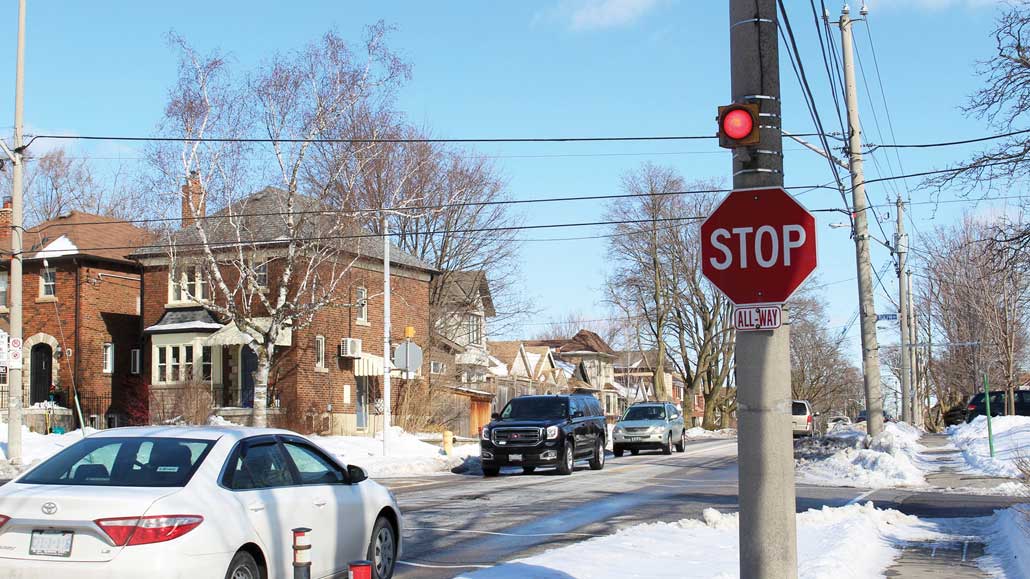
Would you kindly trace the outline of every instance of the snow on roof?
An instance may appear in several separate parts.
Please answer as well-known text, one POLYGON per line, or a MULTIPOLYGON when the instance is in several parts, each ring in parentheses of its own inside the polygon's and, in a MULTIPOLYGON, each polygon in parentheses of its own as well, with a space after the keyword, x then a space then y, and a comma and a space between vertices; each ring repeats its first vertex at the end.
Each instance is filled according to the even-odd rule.
POLYGON ((30 259, 41 259, 54 258, 69 255, 75 255, 79 253, 79 249, 66 235, 62 235, 46 245, 34 254, 30 259))

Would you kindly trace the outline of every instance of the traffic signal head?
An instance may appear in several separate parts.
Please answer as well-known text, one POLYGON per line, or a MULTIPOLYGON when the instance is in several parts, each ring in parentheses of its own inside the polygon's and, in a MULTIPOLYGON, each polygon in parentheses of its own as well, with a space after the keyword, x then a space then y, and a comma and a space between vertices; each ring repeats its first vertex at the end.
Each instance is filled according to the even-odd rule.
POLYGON ((718 121, 719 125, 719 145, 724 148, 733 148, 758 145, 760 141, 759 114, 759 104, 734 104, 719 107, 718 121))

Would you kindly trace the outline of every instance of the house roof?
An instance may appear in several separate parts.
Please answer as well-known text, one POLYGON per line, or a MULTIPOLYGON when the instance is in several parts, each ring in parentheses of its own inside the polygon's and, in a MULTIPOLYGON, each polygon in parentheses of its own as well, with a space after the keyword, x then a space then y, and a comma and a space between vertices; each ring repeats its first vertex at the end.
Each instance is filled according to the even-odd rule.
POLYGON ((202 307, 167 309, 157 323, 144 329, 145 334, 175 333, 190 332, 200 332, 211 333, 220 329, 224 326, 215 320, 209 311, 202 307))
MULTIPOLYGON (((658 353, 656 350, 646 350, 642 351, 626 351, 618 352, 613 366, 617 369, 633 369, 652 370, 657 367, 658 353)), ((672 367, 671 362, 667 354, 666 372, 672 367)))
MULTIPOLYGON (((277 245, 288 241, 289 229, 282 216, 289 196, 285 190, 268 187, 201 219, 209 244, 215 246, 222 244, 236 244, 238 232, 245 240, 277 245), (223 217, 230 215, 236 216, 231 220, 223 217)), ((301 212, 305 220, 296 233, 297 237, 316 238, 331 230, 333 236, 342 235, 341 229, 333 224, 339 217, 334 208, 314 198, 299 194, 294 196, 294 211, 301 212)), ((333 240, 340 244, 344 250, 359 256, 365 256, 382 261, 384 256, 382 240, 355 224, 352 228, 354 237, 333 240)), ((430 265, 391 244, 390 264, 428 271, 435 271, 430 265)), ((201 239, 195 227, 184 227, 172 233, 168 242, 181 247, 201 244, 201 239)), ((168 254, 167 242, 143 247, 132 253, 132 257, 163 256, 168 254)))
POLYGON ((514 364, 515 360, 519 355, 519 349, 522 342, 516 341, 509 341, 497 342, 491 341, 487 343, 487 349, 491 356, 495 357, 508 367, 509 373, 514 364))
POLYGON ((594 352, 611 356, 615 356, 615 353, 602 338, 595 333, 585 329, 581 329, 576 335, 569 339, 565 340, 540 340, 525 342, 531 346, 546 346, 555 349, 559 354, 577 352, 594 352))
POLYGON ((486 316, 491 317, 496 316, 496 312, 486 272, 479 270, 469 271, 451 271, 443 272, 433 279, 433 292, 440 291, 440 303, 468 308, 477 305, 477 297, 481 302, 486 316))
POLYGON ((87 256, 113 261, 130 262, 129 256, 134 248, 153 239, 153 232, 135 226, 130 223, 105 216, 75 211, 71 211, 56 218, 42 223, 26 231, 24 237, 26 247, 27 259, 53 258, 72 255, 87 256))

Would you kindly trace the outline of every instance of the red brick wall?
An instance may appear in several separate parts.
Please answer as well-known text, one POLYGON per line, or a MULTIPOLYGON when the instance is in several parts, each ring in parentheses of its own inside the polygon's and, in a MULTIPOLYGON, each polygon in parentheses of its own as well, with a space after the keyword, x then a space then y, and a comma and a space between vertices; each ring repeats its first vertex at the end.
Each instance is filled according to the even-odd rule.
MULTIPOLYGON (((97 406, 86 409, 85 413, 104 414, 110 409, 98 399, 113 396, 116 403, 130 371, 130 350, 140 345, 140 319, 137 313, 137 299, 140 294, 139 281, 124 278, 138 278, 138 267, 131 264, 118 264, 98 261, 65 258, 51 260, 50 264, 56 271, 56 300, 40 297, 40 281, 41 261, 27 261, 24 266, 23 335, 26 340, 41 332, 55 338, 63 351, 57 365, 55 380, 69 396, 74 385, 83 399, 96 399, 97 406), (115 350, 115 366, 113 374, 102 373, 103 356, 102 347, 104 343, 113 343, 115 350), (76 341, 76 292, 79 299, 79 327, 76 341), (78 270, 78 287, 75 279, 78 270)), ((30 356, 26 356, 26 366, 31 363, 30 356)))

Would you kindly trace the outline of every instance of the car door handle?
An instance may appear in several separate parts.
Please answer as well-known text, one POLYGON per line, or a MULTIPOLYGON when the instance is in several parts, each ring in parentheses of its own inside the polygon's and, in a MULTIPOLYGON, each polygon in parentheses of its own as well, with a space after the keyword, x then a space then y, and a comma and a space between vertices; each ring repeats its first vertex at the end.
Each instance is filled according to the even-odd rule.
POLYGON ((317 507, 321 508, 326 506, 329 502, 323 499, 316 499, 313 504, 317 507))
POLYGON ((265 505, 262 503, 253 503, 248 506, 248 509, 252 512, 260 512, 265 510, 265 505))

